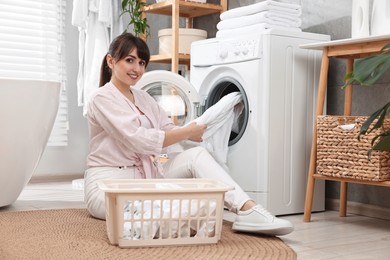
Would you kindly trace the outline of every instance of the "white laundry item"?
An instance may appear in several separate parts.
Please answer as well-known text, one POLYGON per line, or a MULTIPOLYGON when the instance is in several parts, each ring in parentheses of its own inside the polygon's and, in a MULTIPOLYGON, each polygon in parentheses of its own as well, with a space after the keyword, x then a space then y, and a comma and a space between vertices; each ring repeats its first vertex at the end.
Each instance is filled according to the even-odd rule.
MULTIPOLYGON (((124 207, 124 223, 123 238, 136 240, 140 239, 167 238, 170 236, 173 238, 179 237, 187 237, 194 235, 197 237, 206 237, 213 236, 215 232, 215 221, 209 219, 208 216, 215 216, 216 202, 211 200, 200 200, 194 199, 190 200, 163 200, 161 206, 161 200, 143 200, 130 201, 124 207), (192 221, 185 221, 185 219, 192 219, 192 221), (149 221, 149 219, 154 221, 149 221)), ((163 189, 183 189, 178 185, 166 183, 156 184, 156 190, 163 189)))
POLYGON ((222 97, 219 101, 209 108, 199 117, 189 123, 195 122, 199 124, 206 124, 207 127, 203 136, 203 142, 199 144, 195 142, 195 145, 200 145, 207 149, 214 158, 223 168, 228 169, 226 165, 227 159, 229 138, 234 124, 237 121, 243 110, 242 99, 240 92, 232 92, 222 97))
POLYGON ((86 19, 88 15, 88 1, 82 0, 73 0, 72 17, 71 21, 73 26, 84 28, 86 27, 86 19))
POLYGON ((220 14, 220 19, 223 20, 249 15, 260 12, 270 10, 279 11, 292 14, 293 15, 301 15, 302 11, 301 6, 297 4, 283 3, 271 0, 265 0, 265 1, 253 4, 232 9, 228 10, 220 14))
MULTIPOLYGON (((301 24, 301 20, 298 16, 294 19, 287 19, 284 17, 277 14, 282 14, 282 12, 275 12, 265 11, 249 15, 243 16, 225 20, 221 20, 217 25, 217 29, 219 30, 239 28, 242 27, 261 23, 272 24, 270 25, 289 27, 299 27, 301 24)), ((291 18, 294 16, 290 16, 291 18)))
MULTIPOLYGON (((78 27, 79 31, 79 66, 77 79, 78 101, 78 105, 83 107, 83 115, 86 115, 87 104, 91 95, 91 93, 99 87, 100 68, 103 59, 108 50, 111 39, 109 34, 110 28, 120 28, 121 19, 115 19, 119 24, 111 24, 114 20, 112 16, 114 12, 112 3, 116 0, 73 0, 72 25, 78 27)), ((120 8, 118 4, 115 4, 116 8, 120 8)))
POLYGON ((111 14, 110 31, 110 42, 116 37, 124 32, 124 28, 123 21, 122 17, 120 15, 122 12, 120 1, 115 0, 111 0, 112 5, 111 6, 111 10, 112 16, 111 14))
POLYGON ((192 201, 186 200, 176 200, 164 200, 162 208, 163 214, 163 218, 168 219, 161 222, 159 234, 163 238, 168 238, 170 234, 172 237, 190 237, 194 232, 196 237, 208 237, 214 235, 216 222, 208 218, 208 216, 215 215, 216 205, 216 201, 200 200, 193 199, 192 201), (191 221, 183 221, 183 219, 194 219, 191 221), (182 221, 178 221, 174 219, 182 219, 182 221))
POLYGON ((111 14, 112 16, 111 10, 112 6, 111 5, 111 1, 107 1, 101 0, 99 1, 98 12, 98 21, 103 23, 108 27, 110 26, 111 20, 111 14))
POLYGON ((303 31, 299 28, 295 27, 290 27, 278 26, 270 24, 264 23, 260 23, 262 24, 257 24, 243 27, 239 28, 230 29, 217 31, 216 36, 216 38, 225 38, 238 37, 242 35, 257 33, 259 33, 272 29, 279 29, 287 31, 292 31, 299 32, 303 31))
POLYGON ((269 10, 267 13, 268 18, 269 18, 274 21, 279 21, 283 22, 288 23, 293 27, 300 27, 302 24, 302 20, 300 15, 296 15, 284 12, 278 11, 269 10))
POLYGON ((85 43, 87 23, 89 10, 88 8, 89 4, 89 1, 81 0, 73 0, 72 19, 72 25, 77 27, 79 31, 79 39, 78 43, 79 49, 78 57, 79 63, 77 81, 78 103, 79 106, 82 106, 83 102, 83 97, 82 92, 84 84, 84 77, 83 77, 85 49, 85 43))
POLYGON ((125 206, 124 211, 124 225, 123 238, 137 240, 141 238, 146 239, 153 239, 156 235, 159 228, 159 223, 156 221, 151 222, 144 219, 159 219, 161 214, 161 205, 160 201, 154 201, 146 200, 142 201, 138 200, 133 203, 131 201, 125 206), (125 220, 140 220, 139 221, 129 222, 125 220), (143 223, 141 225, 141 219, 143 223))

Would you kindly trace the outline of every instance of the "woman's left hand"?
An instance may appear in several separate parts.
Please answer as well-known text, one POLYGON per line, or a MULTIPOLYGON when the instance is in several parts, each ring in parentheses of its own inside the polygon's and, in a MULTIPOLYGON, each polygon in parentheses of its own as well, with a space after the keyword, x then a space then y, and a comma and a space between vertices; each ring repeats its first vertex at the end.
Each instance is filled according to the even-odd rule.
POLYGON ((203 140, 202 135, 203 137, 204 132, 207 127, 207 125, 203 124, 198 124, 194 122, 190 124, 183 127, 174 129, 170 131, 166 131, 165 133, 165 137, 163 145, 163 147, 166 147, 175 143, 177 143, 186 140, 190 140, 196 142, 202 142, 203 140))
POLYGON ((189 133, 188 141, 189 140, 196 142, 202 142, 203 140, 202 135, 203 137, 204 132, 207 127, 207 125, 203 124, 198 124, 194 122, 187 126, 189 133))

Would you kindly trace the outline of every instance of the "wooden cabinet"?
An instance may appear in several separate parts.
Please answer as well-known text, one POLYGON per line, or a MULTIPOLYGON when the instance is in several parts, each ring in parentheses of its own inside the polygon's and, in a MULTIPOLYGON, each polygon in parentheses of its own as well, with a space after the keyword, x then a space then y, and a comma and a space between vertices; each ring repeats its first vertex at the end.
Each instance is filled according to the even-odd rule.
MULTIPOLYGON (((220 0, 220 4, 216 4, 202 3, 184 0, 167 0, 165 1, 147 5, 143 8, 144 14, 149 13, 172 16, 172 49, 171 54, 157 55, 152 55, 150 61, 154 62, 171 64, 171 72, 178 72, 178 68, 179 64, 190 65, 190 54, 183 54, 179 53, 179 18, 183 16, 186 20, 186 28, 193 28, 193 18, 222 12, 227 10, 227 0, 220 0)), ((146 2, 146 0, 142 0, 140 1, 146 2)))

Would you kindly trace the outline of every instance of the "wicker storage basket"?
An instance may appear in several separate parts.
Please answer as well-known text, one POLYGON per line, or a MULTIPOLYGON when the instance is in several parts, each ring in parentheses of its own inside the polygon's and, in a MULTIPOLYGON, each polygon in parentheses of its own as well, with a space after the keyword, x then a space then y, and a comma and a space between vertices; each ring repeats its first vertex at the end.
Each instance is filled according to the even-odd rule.
MULTIPOLYGON (((384 181, 390 179, 390 152, 373 151, 369 159, 367 153, 371 146, 371 141, 376 134, 383 132, 383 129, 378 129, 367 135, 361 136, 360 141, 357 139, 361 126, 367 118, 363 116, 356 117, 352 116, 317 116, 317 174, 328 176, 344 178, 350 178, 369 181, 384 181)), ((386 130, 390 128, 390 118, 386 118, 384 126, 386 130)))

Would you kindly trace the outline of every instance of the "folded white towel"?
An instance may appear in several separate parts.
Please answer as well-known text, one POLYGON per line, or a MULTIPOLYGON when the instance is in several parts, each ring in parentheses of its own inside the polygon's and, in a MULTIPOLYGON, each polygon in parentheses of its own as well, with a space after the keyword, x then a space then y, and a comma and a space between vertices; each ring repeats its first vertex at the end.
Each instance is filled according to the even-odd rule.
POLYGON ((301 23, 301 20, 297 15, 294 20, 293 16, 291 16, 291 19, 286 19, 285 16, 279 15, 281 12, 264 11, 264 12, 255 13, 255 14, 238 17, 225 20, 221 20, 217 25, 217 29, 220 30, 239 28, 244 26, 255 25, 253 24, 263 23, 272 24, 272 25, 288 27, 300 27, 301 23))
POLYGON ((272 10, 268 10, 270 11, 267 11, 267 17, 271 19, 276 20, 284 21, 287 23, 293 23, 291 24, 297 27, 301 26, 302 21, 300 17, 302 15, 296 15, 284 12, 272 10))
POLYGON ((220 19, 223 20, 230 19, 236 17, 240 17, 245 15, 249 15, 260 12, 265 11, 271 10, 284 12, 287 13, 294 15, 301 15, 302 11, 301 6, 297 4, 283 3, 271 0, 265 0, 265 1, 246 6, 236 8, 228 10, 222 13, 221 12, 220 19))
POLYGON ((259 23, 261 24, 257 24, 243 27, 239 28, 230 29, 222 30, 217 31, 216 36, 218 38, 225 38, 238 37, 242 35, 258 33, 262 33, 266 30, 273 29, 279 29, 287 31, 292 31, 299 32, 303 31, 299 28, 295 27, 286 27, 273 25, 265 23, 259 23))

